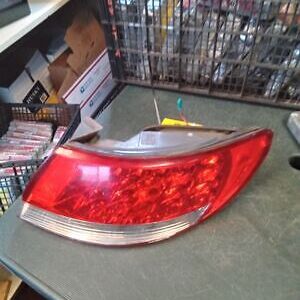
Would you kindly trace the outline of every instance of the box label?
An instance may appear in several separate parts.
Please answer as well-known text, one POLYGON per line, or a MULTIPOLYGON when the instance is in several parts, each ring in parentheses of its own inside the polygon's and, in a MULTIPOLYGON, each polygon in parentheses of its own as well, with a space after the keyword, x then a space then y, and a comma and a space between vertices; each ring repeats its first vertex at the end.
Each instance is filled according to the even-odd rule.
MULTIPOLYGON (((38 80, 33 86, 31 89, 27 94, 23 100, 23 103, 26 104, 41 104, 45 103, 48 98, 49 98, 49 94, 48 93, 41 83, 38 80)), ((33 113, 37 112, 38 110, 38 108, 30 108, 29 110, 33 113)))
POLYGON ((80 77, 70 89, 62 98, 69 104, 80 104, 88 99, 111 72, 111 71, 107 49, 100 54, 100 55, 87 71, 80 77))

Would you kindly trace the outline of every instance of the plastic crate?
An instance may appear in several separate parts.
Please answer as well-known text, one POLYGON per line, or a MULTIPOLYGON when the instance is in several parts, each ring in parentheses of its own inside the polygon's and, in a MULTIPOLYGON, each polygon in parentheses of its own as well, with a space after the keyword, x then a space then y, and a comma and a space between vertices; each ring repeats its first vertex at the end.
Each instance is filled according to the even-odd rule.
POLYGON ((121 82, 213 96, 232 99, 257 102, 271 105, 287 107, 300 107, 300 2, 296 0, 281 1, 275 0, 186 0, 100 0, 100 13, 106 36, 113 75, 121 82))
MULTIPOLYGON (((8 129, 10 121, 14 119, 26 121, 37 121, 52 122, 55 131, 58 126, 66 126, 68 129, 59 141, 58 146, 64 143, 72 136, 80 122, 80 112, 79 105, 42 105, 34 104, 30 105, 18 104, 0 104, 0 136, 2 136, 8 129), (32 113, 31 111, 37 111, 36 113, 32 113)), ((40 159, 36 159, 34 160, 13 162, 9 162, 0 164, 0 169, 5 175, 0 175, 0 217, 8 208, 22 193, 26 185, 31 177, 44 160, 40 159)))

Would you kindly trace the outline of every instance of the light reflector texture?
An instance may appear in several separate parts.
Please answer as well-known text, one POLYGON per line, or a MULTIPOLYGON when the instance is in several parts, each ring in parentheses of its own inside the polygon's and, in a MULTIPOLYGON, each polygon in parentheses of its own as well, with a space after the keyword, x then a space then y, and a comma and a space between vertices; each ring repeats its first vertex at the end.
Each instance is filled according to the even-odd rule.
POLYGON ((132 157, 94 152, 69 145, 60 148, 44 163, 25 190, 23 198, 26 202, 21 217, 31 223, 62 235, 85 241, 109 245, 124 245, 157 241, 175 234, 197 223, 218 211, 233 198, 251 177, 266 155, 270 146, 272 137, 271 131, 261 129, 227 140, 222 143, 202 149, 197 149, 175 156, 169 155, 165 157, 132 157))

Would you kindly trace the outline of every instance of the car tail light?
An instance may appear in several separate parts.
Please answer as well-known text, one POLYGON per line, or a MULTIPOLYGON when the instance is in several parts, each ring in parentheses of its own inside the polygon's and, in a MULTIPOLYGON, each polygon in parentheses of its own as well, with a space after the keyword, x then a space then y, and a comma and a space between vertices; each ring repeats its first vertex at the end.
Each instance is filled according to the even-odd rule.
MULTIPOLYGON (((107 245, 126 245, 153 242, 167 238, 196 224, 214 214, 226 205, 241 189, 249 180, 265 157, 271 144, 272 132, 266 129, 256 129, 245 132, 228 132, 219 138, 199 143, 197 137, 189 144, 162 149, 114 149, 109 151, 105 148, 96 149, 75 143, 60 147, 40 168, 27 187, 23 195, 24 204, 21 218, 31 223, 60 235, 83 241, 107 245)), ((205 129, 197 129, 204 133, 205 129)))

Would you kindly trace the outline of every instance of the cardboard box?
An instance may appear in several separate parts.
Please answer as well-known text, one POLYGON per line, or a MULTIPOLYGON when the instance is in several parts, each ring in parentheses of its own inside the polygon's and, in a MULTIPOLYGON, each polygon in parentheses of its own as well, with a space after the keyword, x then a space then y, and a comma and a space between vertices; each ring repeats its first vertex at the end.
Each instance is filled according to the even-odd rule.
POLYGON ((50 79, 54 88, 57 92, 59 90, 63 83, 67 74, 69 67, 67 63, 67 59, 70 53, 70 51, 65 51, 65 52, 61 54, 58 58, 51 63, 48 68, 50 75, 50 79))
POLYGON ((25 66, 25 70, 27 70, 30 75, 31 75, 33 79, 38 80, 44 72, 45 70, 46 72, 49 64, 48 62, 38 49, 36 50, 30 59, 25 66))
POLYGON ((57 93, 57 95, 60 100, 63 99, 63 95, 67 92, 78 78, 78 75, 70 68, 68 68, 66 74, 66 75, 62 84, 57 93))
POLYGON ((71 69, 67 63, 67 60, 70 53, 71 53, 69 49, 62 54, 53 62, 49 65, 48 69, 50 74, 50 79, 54 88, 57 92, 58 99, 62 99, 62 97, 70 88, 78 78, 79 76, 71 69))
POLYGON ((75 18, 71 26, 66 30, 65 40, 72 52, 69 56, 67 61, 69 66, 73 69, 73 71, 79 75, 81 75, 90 65, 106 47, 105 42, 105 38, 104 33, 102 28, 98 22, 92 14, 86 15, 80 15, 75 18))
POLYGON ((23 71, 21 73, 17 78, 7 78, 6 82, 2 82, 0 88, 0 99, 5 102, 10 103, 45 103, 49 97, 52 89, 52 84, 50 78, 50 74, 48 70, 48 63, 41 53, 37 50, 25 66, 23 71))
POLYGON ((81 104, 81 117, 85 117, 87 116, 94 117, 94 115, 102 103, 106 98, 112 91, 116 86, 116 83, 112 77, 111 73, 104 81, 102 85, 98 87, 90 97, 81 104))
POLYGON ((50 93, 53 88, 52 82, 51 82, 50 78, 50 74, 48 69, 49 63, 39 50, 36 50, 34 54, 25 66, 25 69, 35 82, 40 81, 46 91, 50 94, 50 93))
POLYGON ((11 286, 11 281, 9 280, 2 280, 4 281, 0 281, 0 300, 7 300, 8 298, 9 291, 11 286))
POLYGON ((81 110, 81 115, 82 119, 87 116, 92 116, 94 113, 109 94, 115 88, 116 84, 112 77, 107 50, 105 49, 94 62, 78 79, 69 90, 68 92, 63 95, 64 101, 69 104, 80 104, 81 110))
MULTIPOLYGON (((105 42, 104 33, 100 25, 92 14, 87 12, 84 12, 75 17, 70 27, 66 30, 65 41, 69 49, 62 54, 50 64, 49 69, 50 77, 53 85, 57 92, 57 97, 63 101, 63 97, 78 78, 86 71, 105 48, 105 42)), ((90 87, 94 90, 95 86, 90 87)), ((105 66, 106 69, 109 65, 105 66)))
POLYGON ((7 103, 22 103, 22 102, 24 98, 33 86, 34 82, 27 72, 25 71, 24 71, 13 81, 9 79, 8 78, 7 82, 3 82, 0 87, 0 100, 7 103))

